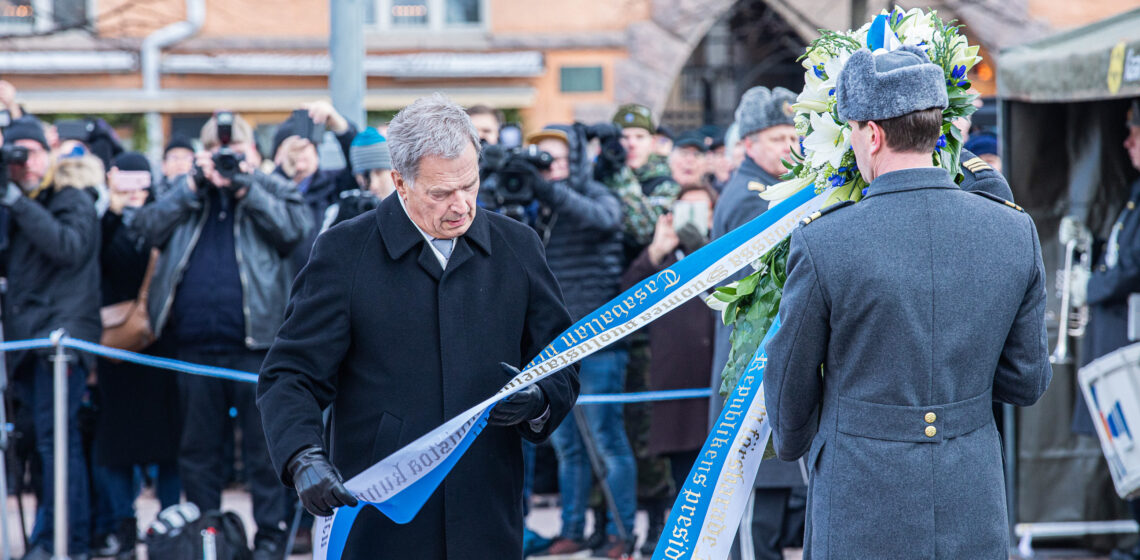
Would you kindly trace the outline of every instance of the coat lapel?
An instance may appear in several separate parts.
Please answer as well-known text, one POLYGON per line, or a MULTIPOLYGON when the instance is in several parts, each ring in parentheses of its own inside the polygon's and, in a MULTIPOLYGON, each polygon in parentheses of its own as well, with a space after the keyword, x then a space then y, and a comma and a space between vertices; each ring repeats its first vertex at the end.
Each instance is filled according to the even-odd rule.
POLYGON ((421 249, 417 260, 421 267, 437 281, 459 268, 479 251, 489 256, 491 252, 491 239, 489 219, 483 210, 477 210, 471 226, 465 234, 459 238, 449 261, 446 271, 442 268, 428 244, 401 206, 397 199, 398 193, 386 198, 376 210, 377 225, 383 243, 390 257, 394 260, 398 260, 418 245, 421 249))

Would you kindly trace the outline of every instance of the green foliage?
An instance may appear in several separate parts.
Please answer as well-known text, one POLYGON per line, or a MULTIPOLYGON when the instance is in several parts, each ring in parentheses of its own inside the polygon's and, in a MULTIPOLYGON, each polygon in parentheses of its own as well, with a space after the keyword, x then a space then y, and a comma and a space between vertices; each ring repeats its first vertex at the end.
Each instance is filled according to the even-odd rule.
POLYGON ((733 391, 740 376, 753 357, 762 339, 774 320, 778 311, 784 284, 786 280, 786 269, 789 246, 789 239, 785 238, 760 258, 761 266, 759 270, 741 280, 734 288, 718 288, 713 297, 729 303, 723 315, 725 324, 733 324, 733 330, 730 340, 731 348, 726 366, 722 373, 722 384, 719 390, 721 395, 727 395, 733 391))

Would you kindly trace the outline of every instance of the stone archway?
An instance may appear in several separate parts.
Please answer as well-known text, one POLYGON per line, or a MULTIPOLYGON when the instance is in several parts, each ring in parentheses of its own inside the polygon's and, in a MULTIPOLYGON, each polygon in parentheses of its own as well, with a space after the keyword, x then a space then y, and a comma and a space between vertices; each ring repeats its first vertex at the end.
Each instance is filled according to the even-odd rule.
MULTIPOLYGON (((657 113, 663 109, 673 83, 695 47, 714 24, 736 4, 739 0, 647 0, 651 2, 650 18, 630 25, 626 30, 629 57, 615 66, 615 104, 634 102, 645 104, 657 113)), ((946 19, 957 19, 967 26, 969 34, 993 53, 1011 44, 1040 36, 1048 31, 1048 26, 1035 21, 1028 14, 1028 0, 943 0, 931 2, 898 1, 903 8, 928 7, 939 10, 946 19)), ((853 21, 863 22, 872 15, 897 3, 887 0, 765 0, 805 42, 816 38, 819 29, 845 29, 855 27, 853 21), (854 13, 863 14, 853 19, 854 13)))

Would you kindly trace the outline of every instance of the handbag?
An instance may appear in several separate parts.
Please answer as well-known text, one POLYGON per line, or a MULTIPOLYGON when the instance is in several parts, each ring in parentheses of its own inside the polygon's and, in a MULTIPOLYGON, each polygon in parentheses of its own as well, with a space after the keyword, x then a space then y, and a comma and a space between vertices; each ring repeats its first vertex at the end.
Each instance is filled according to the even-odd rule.
POLYGON ((100 311, 103 328, 101 342, 102 346, 137 352, 141 351, 154 342, 155 338, 148 316, 147 305, 150 284, 159 254, 158 249, 152 249, 149 260, 137 298, 102 307, 100 311))

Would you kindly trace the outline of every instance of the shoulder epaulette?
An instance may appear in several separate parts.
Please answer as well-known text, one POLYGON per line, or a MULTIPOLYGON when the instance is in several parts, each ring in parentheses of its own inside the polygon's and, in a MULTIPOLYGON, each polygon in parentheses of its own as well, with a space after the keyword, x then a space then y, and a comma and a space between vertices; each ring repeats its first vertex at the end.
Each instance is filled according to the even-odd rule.
POLYGON ((983 191, 966 191, 974 194, 979 195, 1009 207, 1023 213, 1026 211, 1022 207, 1012 202, 993 194, 983 191))
POLYGON ((848 200, 844 200, 833 204, 813 213, 801 221, 801 225, 805 226, 825 215, 838 209, 854 204, 854 201, 848 200))
POLYGON ((973 173, 977 173, 988 170, 994 170, 991 166, 979 157, 976 156, 968 160, 962 162, 962 166, 973 173))

